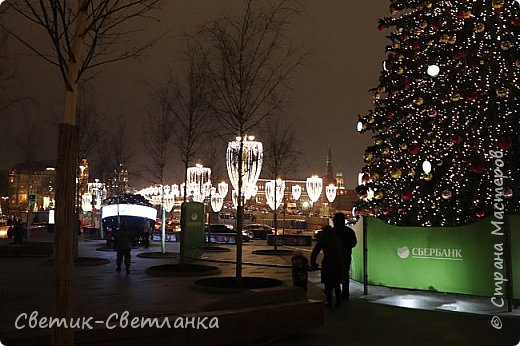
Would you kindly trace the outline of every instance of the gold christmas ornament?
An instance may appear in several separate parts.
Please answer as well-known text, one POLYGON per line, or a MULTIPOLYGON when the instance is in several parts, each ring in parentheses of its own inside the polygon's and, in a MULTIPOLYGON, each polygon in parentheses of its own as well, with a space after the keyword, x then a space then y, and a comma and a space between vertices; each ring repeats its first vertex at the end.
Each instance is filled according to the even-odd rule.
POLYGON ((375 117, 374 116, 370 116, 368 119, 369 124, 370 123, 374 123, 375 121, 375 117))
POLYGON ((448 43, 451 44, 455 44, 456 42, 456 36, 452 36, 454 37, 450 37, 448 40, 448 43))
POLYGON ((408 171, 408 176, 413 177, 415 176, 415 171, 414 169, 410 169, 409 173, 408 171))
POLYGON ((368 163, 372 162, 374 158, 374 155, 373 154, 368 152, 364 154, 364 161, 368 163))
POLYGON ((423 179, 427 181, 431 181, 433 177, 434 176, 430 173, 426 174, 424 174, 420 177, 423 179))
POLYGON ((400 145, 400 149, 402 150, 406 150, 408 147, 406 143, 404 143, 400 145))
POLYGON ((414 103, 418 105, 422 105, 424 103, 424 99, 422 97, 418 97, 418 98, 414 100, 414 103))
POLYGON ((379 200, 383 198, 384 196, 383 192, 379 190, 374 193, 374 198, 377 200, 379 200))
POLYGON ((414 28, 414 34, 417 36, 421 35, 422 31, 420 28, 416 28, 415 30, 414 28))
POLYGON ((374 141, 376 145, 381 145, 383 142, 383 140, 378 138, 379 139, 377 139, 374 141))
POLYGON ((381 94, 378 92, 377 92, 373 94, 373 99, 376 100, 380 99, 381 98, 381 94))
POLYGON ((475 32, 479 32, 479 33, 484 31, 485 29, 485 25, 483 23, 479 22, 477 23, 475 23, 475 29, 474 27, 475 32))
POLYGON ((401 67, 399 67, 396 71, 397 75, 398 73, 399 75, 404 73, 404 69, 401 67))
POLYGON ((402 174, 402 173, 401 169, 397 168, 392 171, 391 176, 392 178, 397 179, 401 178, 402 174))
POLYGON ((502 98, 507 97, 508 91, 508 89, 504 87, 502 87, 497 89, 496 90, 496 94, 497 96, 502 98))
POLYGON ((432 7, 432 3, 430 2, 426 2, 428 3, 425 3, 426 8, 431 8, 432 7))
POLYGON ((421 20, 419 27, 422 29, 424 29, 428 27, 428 23, 427 22, 423 20, 422 22, 421 20))
POLYGON ((372 172, 370 176, 372 181, 378 181, 380 176, 379 173, 375 172, 372 172))
POLYGON ((504 0, 493 0, 492 3, 492 7, 495 9, 499 9, 503 7, 504 5, 504 0))
POLYGON ((440 36, 439 41, 442 43, 447 43, 449 39, 449 36, 446 34, 444 34, 440 36))
POLYGON ((501 44, 501 49, 504 50, 509 50, 512 46, 512 44, 508 41, 502 41, 501 44))
POLYGON ((404 55, 400 54, 398 55, 397 56, 397 60, 401 62, 402 61, 404 60, 404 55))
POLYGON ((393 50, 394 49, 398 49, 400 48, 400 44, 398 42, 394 42, 392 45, 393 50))
POLYGON ((434 41, 432 40, 431 40, 427 42, 427 45, 432 46, 434 45, 434 41))
POLYGON ((460 100, 461 99, 461 95, 458 93, 453 93, 451 96, 451 100, 455 102, 460 100))

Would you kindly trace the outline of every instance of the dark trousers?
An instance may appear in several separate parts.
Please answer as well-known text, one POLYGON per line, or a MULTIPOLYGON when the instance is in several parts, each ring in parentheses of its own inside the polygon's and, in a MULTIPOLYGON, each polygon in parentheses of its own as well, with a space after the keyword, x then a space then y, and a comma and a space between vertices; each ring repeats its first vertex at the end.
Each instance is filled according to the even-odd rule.
POLYGON ((326 301, 328 305, 332 305, 332 293, 333 289, 335 291, 336 299, 336 305, 340 305, 342 297, 341 296, 341 288, 339 283, 335 284, 329 283, 325 283, 325 289, 326 301))
POLYGON ((349 294, 349 283, 350 279, 349 277, 349 273, 351 262, 350 260, 344 263, 345 269, 345 274, 343 278, 342 285, 342 292, 343 298, 347 298, 348 300, 349 294))
POLYGON ((123 260, 124 257, 125 268, 126 266, 127 270, 130 266, 131 260, 131 253, 130 255, 131 249, 123 249, 121 250, 117 250, 117 255, 116 264, 119 269, 123 260))

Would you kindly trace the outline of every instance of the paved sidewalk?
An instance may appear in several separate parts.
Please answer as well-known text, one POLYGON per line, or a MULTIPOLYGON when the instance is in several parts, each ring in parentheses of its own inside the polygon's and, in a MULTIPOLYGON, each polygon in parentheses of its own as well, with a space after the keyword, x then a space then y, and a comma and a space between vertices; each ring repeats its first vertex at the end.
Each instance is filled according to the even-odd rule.
MULTIPOLYGON (((351 286, 352 299, 338 309, 326 309, 324 326, 298 335, 263 341, 269 345, 510 345, 516 345, 520 340, 520 314, 518 310, 511 314, 499 313, 504 327, 499 331, 490 325, 491 315, 496 313, 488 299, 464 296, 403 290, 370 286, 368 296, 362 296, 362 284, 353 282, 351 286)), ((129 311, 132 316, 162 316, 204 311, 210 306, 231 299, 230 295, 204 293, 191 289, 194 278, 153 277, 147 276, 144 271, 148 266, 176 262, 174 260, 138 258, 136 254, 147 251, 159 251, 159 246, 155 242, 149 250, 140 249, 132 251, 132 267, 130 275, 115 272, 115 252, 96 251, 104 242, 81 239, 80 244, 80 255, 110 259, 110 264, 90 267, 76 267, 75 272, 75 301, 76 315, 105 319, 114 312, 129 311)), ((4 333, 16 331, 14 323, 19 314, 36 311, 43 316, 48 316, 51 310, 53 287, 53 266, 46 257, 1 257, 0 299, 1 303, 0 324, 0 342, 4 333)), ((290 256, 261 256, 252 254, 253 249, 271 249, 260 240, 244 245, 243 259, 246 264, 243 268, 244 276, 261 276, 282 279, 287 286, 291 286, 290 256)), ((208 263, 220 267, 223 275, 234 275, 234 247, 230 245, 231 253, 205 253, 204 258, 208 263)), ((323 295, 318 272, 311 272, 308 297, 322 299, 323 295)), ((33 234, 33 240, 52 240, 52 234, 33 234)), ((178 244, 167 242, 167 251, 178 252, 178 244)), ((8 246, 6 241, 1 240, 0 246, 8 246)), ((149 345, 155 345, 151 339, 149 345)))

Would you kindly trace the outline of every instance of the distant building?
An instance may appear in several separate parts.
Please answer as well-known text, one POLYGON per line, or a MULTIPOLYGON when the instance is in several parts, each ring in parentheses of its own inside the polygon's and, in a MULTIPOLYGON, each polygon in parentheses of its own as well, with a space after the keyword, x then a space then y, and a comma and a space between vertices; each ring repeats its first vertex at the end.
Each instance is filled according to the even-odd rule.
POLYGON ((128 171, 125 167, 121 162, 118 168, 119 169, 115 169, 109 178, 106 187, 107 193, 107 197, 112 197, 123 194, 127 193, 128 189, 128 171))
POLYGON ((46 161, 48 162, 42 162, 22 163, 15 166, 10 172, 8 178, 8 186, 9 208, 11 212, 22 212, 29 210, 29 201, 32 195, 31 203, 33 206, 33 210, 45 210, 54 207, 56 174, 55 167, 55 162, 46 161))

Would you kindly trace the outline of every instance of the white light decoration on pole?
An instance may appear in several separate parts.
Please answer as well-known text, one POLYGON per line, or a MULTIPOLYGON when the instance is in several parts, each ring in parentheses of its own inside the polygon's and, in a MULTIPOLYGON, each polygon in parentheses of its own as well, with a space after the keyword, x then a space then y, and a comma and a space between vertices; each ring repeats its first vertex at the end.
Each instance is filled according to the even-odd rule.
POLYGON ((91 212, 92 210, 92 196, 89 192, 82 194, 82 204, 81 209, 85 212, 91 212))
POLYGON ((253 137, 249 136, 250 137, 245 136, 243 140, 239 137, 234 141, 229 142, 228 145, 226 155, 226 162, 229 178, 234 190, 238 190, 239 173, 242 175, 242 189, 241 194, 246 196, 246 190, 251 189, 255 186, 261 171, 263 159, 263 146, 261 142, 252 140, 253 137), (241 142, 243 146, 242 153, 242 173, 239 172, 239 155, 241 142))
POLYGON ((321 177, 320 179, 319 177, 315 175, 306 179, 306 190, 310 200, 314 203, 319 199, 322 192, 323 185, 323 181, 321 177))
POLYGON ((283 200, 285 187, 285 181, 280 179, 275 180, 271 180, 265 183, 265 194, 267 203, 272 210, 276 210, 281 204, 283 200), (276 203, 275 201, 276 198, 276 203))
POLYGON ((427 74, 431 76, 432 77, 437 77, 439 75, 440 71, 440 69, 438 65, 429 65, 427 69, 427 74))
POLYGON ((425 174, 429 174, 431 172, 432 168, 432 167, 431 163, 427 160, 425 160, 422 165, 422 168, 425 174))
POLYGON ((198 202, 202 202, 206 197, 208 197, 210 192, 207 186, 211 186, 211 169, 198 164, 194 167, 189 167, 187 170, 187 177, 188 187, 191 191, 193 196, 193 200, 198 202))
POLYGON ((220 194, 216 193, 217 194, 212 194, 211 199, 211 205, 213 212, 220 212, 223 206, 223 203, 224 199, 220 194))
POLYGON ((218 184, 218 192, 221 197, 224 198, 227 196, 228 190, 228 184, 225 182, 223 181, 218 184))
POLYGON ((301 196, 301 192, 302 190, 300 185, 293 185, 292 188, 292 199, 298 201, 301 196))
POLYGON ((326 188, 326 194, 327 200, 331 203, 335 200, 337 192, 337 187, 333 184, 329 184, 326 188))
POLYGON ((237 209, 238 205, 238 192, 236 190, 232 190, 231 196, 233 208, 236 209, 237 209))

